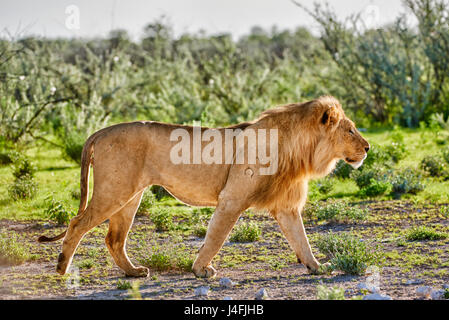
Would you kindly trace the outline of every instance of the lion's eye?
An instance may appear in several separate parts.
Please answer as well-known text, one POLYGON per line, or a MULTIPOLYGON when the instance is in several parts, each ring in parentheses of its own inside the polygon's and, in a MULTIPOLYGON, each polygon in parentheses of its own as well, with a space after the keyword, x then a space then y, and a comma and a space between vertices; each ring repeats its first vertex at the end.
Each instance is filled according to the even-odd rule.
POLYGON ((356 133, 351 129, 350 128, 349 132, 352 136, 353 135, 356 133))

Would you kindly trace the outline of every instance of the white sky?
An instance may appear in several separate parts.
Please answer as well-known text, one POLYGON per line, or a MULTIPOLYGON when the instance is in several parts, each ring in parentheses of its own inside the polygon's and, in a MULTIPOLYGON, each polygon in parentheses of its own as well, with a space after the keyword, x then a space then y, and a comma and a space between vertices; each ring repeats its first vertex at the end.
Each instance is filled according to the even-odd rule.
MULTIPOLYGON (((292 29, 298 26, 307 26, 313 31, 317 31, 317 26, 309 16, 289 0, 68 0, 41 0, 37 1, 25 0, 0 0, 0 34, 4 34, 5 30, 14 35, 20 31, 22 35, 36 35, 50 37, 90 37, 107 35, 110 30, 120 28, 126 29, 136 39, 140 38, 144 26, 150 22, 163 15, 167 16, 175 31, 175 35, 179 35, 185 32, 196 32, 203 28, 209 34, 215 34, 223 32, 230 32, 236 38, 248 32, 252 26, 257 25, 266 28, 270 28, 274 25, 281 29, 292 29), (79 29, 70 29, 65 25, 70 14, 66 14, 66 8, 71 5, 75 5, 79 10, 79 29)), ((403 10, 401 0, 328 0, 329 4, 335 9, 339 17, 345 17, 353 13, 361 12, 373 6, 377 9, 377 20, 381 25, 393 21, 403 10)), ((314 2, 326 3, 321 0, 296 0, 311 8, 314 2)))

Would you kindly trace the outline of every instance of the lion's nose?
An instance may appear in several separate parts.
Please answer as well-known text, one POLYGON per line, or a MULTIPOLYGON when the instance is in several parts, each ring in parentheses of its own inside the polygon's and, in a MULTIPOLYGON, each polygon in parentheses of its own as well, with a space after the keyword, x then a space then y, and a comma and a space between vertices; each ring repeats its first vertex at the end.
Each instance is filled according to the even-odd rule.
POLYGON ((365 151, 368 152, 370 150, 370 146, 368 145, 369 146, 365 147, 365 151))

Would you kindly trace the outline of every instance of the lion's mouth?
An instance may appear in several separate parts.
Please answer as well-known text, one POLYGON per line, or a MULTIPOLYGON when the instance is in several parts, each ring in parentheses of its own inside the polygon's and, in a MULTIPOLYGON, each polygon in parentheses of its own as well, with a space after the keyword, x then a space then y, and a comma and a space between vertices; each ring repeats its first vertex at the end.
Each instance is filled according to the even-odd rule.
POLYGON ((349 163, 354 163, 358 162, 358 161, 348 158, 346 158, 345 161, 349 163))

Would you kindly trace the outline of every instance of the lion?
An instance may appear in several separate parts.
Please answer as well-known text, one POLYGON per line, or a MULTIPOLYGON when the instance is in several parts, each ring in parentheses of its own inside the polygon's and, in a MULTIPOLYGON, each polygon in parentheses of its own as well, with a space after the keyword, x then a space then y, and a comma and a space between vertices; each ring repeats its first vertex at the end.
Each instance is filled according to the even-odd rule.
MULTIPOLYGON (((41 236, 38 242, 48 242, 64 238, 56 269, 59 274, 64 275, 70 266, 75 251, 84 235, 91 229, 109 219, 109 228, 105 241, 107 247, 115 262, 129 277, 147 277, 150 269, 132 264, 126 253, 126 240, 144 191, 149 185, 160 185, 181 202, 193 206, 214 206, 215 211, 209 223, 205 239, 192 266, 193 273, 198 277, 214 277, 217 272, 210 263, 221 248, 241 214, 249 208, 266 209, 279 224, 281 230, 297 257, 299 263, 304 264, 312 274, 320 271, 320 264, 313 255, 302 220, 301 212, 306 202, 309 181, 329 174, 340 159, 356 168, 360 168, 371 146, 361 135, 352 121, 347 118, 339 101, 331 96, 324 96, 308 102, 288 104, 263 112, 258 119, 225 128, 212 129, 221 134, 226 130, 241 130, 233 140, 234 146, 238 136, 251 130, 266 129, 276 129, 278 134, 277 169, 273 174, 260 174, 259 169, 265 165, 258 160, 254 163, 217 163, 205 164, 173 163, 170 159, 170 153, 177 143, 169 138, 173 130, 182 129, 192 134, 194 127, 149 121, 122 123, 102 129, 90 136, 85 143, 81 156, 80 205, 78 213, 70 222, 65 232, 52 238, 41 236), (89 190, 89 172, 92 164, 94 184, 91 199, 88 204, 89 190)), ((232 151, 231 158, 242 152, 242 147, 249 147, 246 142, 232 151)))

